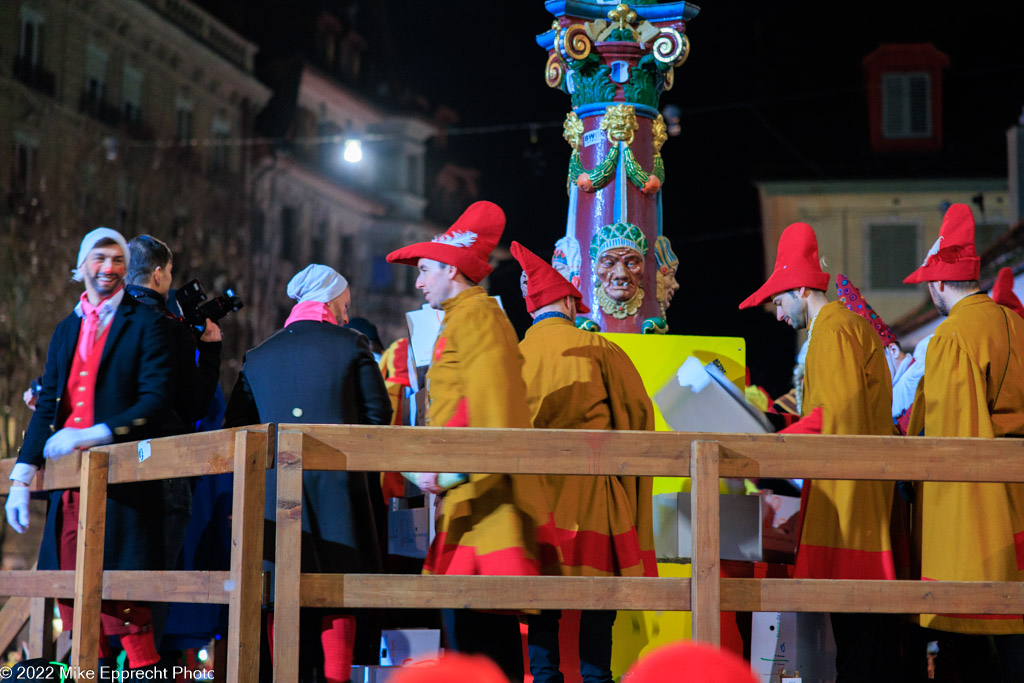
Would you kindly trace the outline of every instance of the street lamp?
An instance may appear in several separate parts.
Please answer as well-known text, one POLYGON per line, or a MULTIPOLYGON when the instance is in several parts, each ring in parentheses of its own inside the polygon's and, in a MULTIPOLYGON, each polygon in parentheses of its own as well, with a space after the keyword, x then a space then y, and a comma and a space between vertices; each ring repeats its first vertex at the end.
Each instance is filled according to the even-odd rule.
POLYGON ((347 163, 357 163, 361 161, 363 157, 363 153, 360 139, 348 139, 344 141, 343 158, 347 163))

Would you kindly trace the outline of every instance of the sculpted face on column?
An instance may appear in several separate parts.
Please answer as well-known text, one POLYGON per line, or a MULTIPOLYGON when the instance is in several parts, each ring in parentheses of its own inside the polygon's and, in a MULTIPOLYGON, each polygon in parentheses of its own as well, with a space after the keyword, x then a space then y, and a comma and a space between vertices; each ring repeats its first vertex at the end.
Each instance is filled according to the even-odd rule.
POLYGON ((627 302, 635 296, 642 280, 644 271, 644 260, 642 255, 630 248, 616 248, 610 249, 599 256, 596 266, 595 273, 605 293, 611 300, 621 303, 627 302))
POLYGON ((644 294, 643 282, 648 243, 641 228, 629 223, 621 222, 604 226, 597 231, 591 241, 590 252, 592 263, 594 301, 604 313, 620 320, 636 314, 642 305, 644 294))

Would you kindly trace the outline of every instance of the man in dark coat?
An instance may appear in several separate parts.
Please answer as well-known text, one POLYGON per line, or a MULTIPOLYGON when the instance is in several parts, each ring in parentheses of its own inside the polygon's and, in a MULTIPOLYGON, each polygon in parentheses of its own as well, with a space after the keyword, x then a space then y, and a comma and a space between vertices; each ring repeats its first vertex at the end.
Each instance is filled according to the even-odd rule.
POLYGON ((165 243, 149 235, 141 235, 129 241, 130 261, 126 276, 126 293, 155 310, 168 319, 171 338, 172 377, 174 388, 172 402, 173 419, 163 426, 163 431, 167 436, 195 432, 195 424, 206 416, 210 403, 213 399, 219 379, 222 345, 221 329, 208 319, 198 342, 186 321, 168 310, 167 305, 173 277, 173 254, 165 243))
MULTIPOLYGON (((50 341, 40 394, 12 475, 12 485, 6 508, 8 521, 19 534, 28 525, 28 486, 45 459, 56 460, 74 451, 108 443, 152 438, 165 419, 170 391, 170 367, 166 324, 159 314, 124 294, 123 283, 129 255, 123 236, 111 229, 99 228, 89 233, 81 244, 74 278, 85 283, 85 291, 74 312, 59 324, 50 341)), ((111 486, 108 490, 103 569, 134 570, 162 568, 160 483, 155 481, 111 486)), ((39 570, 75 569, 79 491, 52 492, 38 563, 39 570)), ((132 669, 155 664, 159 659, 154 647, 149 610, 140 604, 103 602, 102 634, 120 636, 132 669)), ((71 624, 70 604, 60 605, 65 624, 71 624)))
MULTIPOLYGON (((344 277, 324 265, 312 264, 296 275, 288 284, 288 296, 298 300, 283 328, 246 354, 243 367, 229 401, 224 425, 228 427, 267 422, 387 425, 393 412, 384 382, 364 334, 340 326, 347 323, 351 292, 344 277)), ((380 571, 380 555, 365 472, 304 472, 303 477, 301 571, 323 573, 380 571)), ((322 674, 330 683, 350 680, 355 624, 354 617, 320 610, 303 610, 300 638, 300 676, 304 681, 314 666, 315 634, 319 633, 324 655, 322 674)), ((268 470, 265 518, 273 521, 276 509, 276 470, 268 470)), ((269 524, 265 533, 265 557, 273 557, 274 526, 269 524)))
MULTIPOLYGON (((164 317, 169 327, 173 390, 168 418, 160 428, 160 435, 167 436, 194 433, 198 422, 205 417, 218 389, 222 347, 220 327, 208 319, 198 341, 187 321, 168 310, 168 300, 173 279, 173 253, 163 241, 149 235, 140 235, 127 243, 130 257, 125 280, 125 292, 164 317)), ((182 555, 188 528, 192 514, 193 488, 198 487, 200 497, 208 490, 214 477, 227 477, 230 482, 230 475, 209 475, 205 478, 171 478, 163 481, 163 534, 166 570, 184 569, 186 563, 182 555)), ((212 606, 187 603, 163 604, 154 605, 153 612, 157 646, 164 654, 165 667, 177 659, 177 651, 165 643, 163 637, 170 612, 178 622, 194 623, 196 614, 209 614, 212 606)), ((210 632, 205 641, 214 636, 210 632)), ((210 569, 228 569, 224 566, 210 569)))

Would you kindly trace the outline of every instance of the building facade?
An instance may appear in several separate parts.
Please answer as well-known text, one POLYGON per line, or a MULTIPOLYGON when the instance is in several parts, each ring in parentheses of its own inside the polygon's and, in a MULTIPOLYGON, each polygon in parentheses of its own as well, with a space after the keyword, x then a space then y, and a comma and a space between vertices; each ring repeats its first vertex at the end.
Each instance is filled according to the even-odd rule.
POLYGON ((1007 180, 998 178, 987 179, 876 180, 762 182, 757 184, 761 202, 766 273, 774 267, 779 238, 785 227, 794 222, 806 222, 813 226, 818 237, 820 256, 826 261, 825 270, 833 274, 841 273, 849 277, 884 320, 893 322, 922 303, 922 286, 902 284, 903 278, 919 266, 928 250, 937 238, 945 210, 951 203, 965 203, 973 208, 977 225, 976 239, 979 253, 1007 232, 1011 223, 1007 180))
MULTIPOLYGON (((0 455, 13 455, 29 415, 20 398, 32 378, 42 373, 47 341, 58 320, 67 314, 81 290, 69 278, 81 236, 100 224, 120 230, 128 238, 147 232, 168 242, 174 252, 178 284, 197 276, 211 293, 236 284, 248 270, 248 176, 252 168, 251 147, 236 142, 251 136, 253 119, 271 93, 252 73, 257 47, 186 0, 101 0, 85 4, 52 0, 21 0, 0 4, 0 214, 2 257, 0 331, 4 339, 4 378, 0 384, 0 403, 4 408, 0 455)), ((226 358, 238 356, 252 335, 241 317, 225 320, 226 358)), ((225 363, 225 378, 235 371, 225 363)))
POLYGON ((407 333, 404 313, 423 303, 415 289, 415 270, 387 264, 385 254, 410 242, 428 240, 441 230, 423 218, 426 205, 424 162, 427 140, 439 130, 421 117, 389 113, 310 64, 304 63, 299 74, 293 115, 284 139, 276 142, 274 153, 264 158, 253 176, 256 207, 252 232, 257 261, 251 290, 259 317, 258 328, 269 331, 282 324, 292 303, 285 296, 285 284, 295 272, 311 262, 328 264, 346 276, 354 290, 351 315, 366 317, 378 326, 385 344, 407 333))

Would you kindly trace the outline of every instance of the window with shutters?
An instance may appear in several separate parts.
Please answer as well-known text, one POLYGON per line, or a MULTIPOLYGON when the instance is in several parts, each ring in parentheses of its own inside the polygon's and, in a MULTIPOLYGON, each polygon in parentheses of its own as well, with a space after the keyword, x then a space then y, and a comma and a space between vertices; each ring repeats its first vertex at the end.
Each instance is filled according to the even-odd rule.
POLYGON ((42 15, 24 6, 21 9, 21 26, 19 40, 18 59, 25 67, 32 68, 40 66, 42 37, 44 23, 42 15))
POLYGON ((122 75, 121 97, 122 101, 122 113, 125 120, 131 123, 138 123, 141 119, 141 109, 143 76, 140 70, 124 65, 122 75))
POLYGON ((91 43, 87 47, 86 55, 84 97, 87 105, 97 105, 104 101, 106 90, 108 53, 91 43))
POLYGON ((882 77, 883 136, 887 139, 905 139, 928 138, 932 136, 931 105, 931 79, 929 73, 885 73, 882 77))

